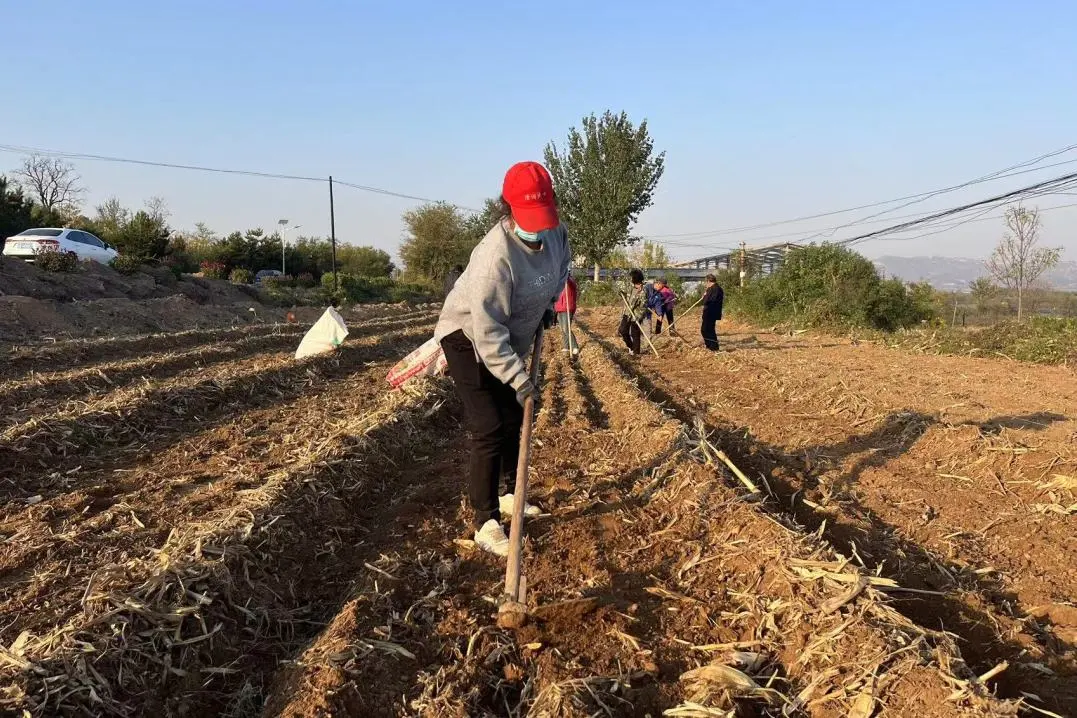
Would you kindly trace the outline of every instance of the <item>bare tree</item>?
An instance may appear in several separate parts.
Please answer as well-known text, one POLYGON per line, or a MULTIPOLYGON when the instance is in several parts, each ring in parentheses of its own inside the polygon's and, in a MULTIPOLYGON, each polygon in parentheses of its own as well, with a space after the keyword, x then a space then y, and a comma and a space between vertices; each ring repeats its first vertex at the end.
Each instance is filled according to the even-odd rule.
POLYGON ((38 155, 32 155, 24 160, 22 165, 15 173, 29 190, 48 216, 55 216, 70 210, 78 205, 84 189, 81 185, 81 179, 75 170, 74 166, 57 157, 50 157, 38 155))
POLYGON ((171 214, 165 199, 159 196, 152 196, 144 202, 145 210, 149 215, 153 221, 163 226, 169 218, 171 214))
POLYGON ((986 263, 987 270, 1000 284, 1017 293, 1018 305, 1018 322, 1023 319, 1023 300, 1025 291, 1046 271, 1058 264, 1062 249, 1038 247, 1040 220, 1037 209, 1027 209, 1019 204, 1006 209, 1005 220, 1007 232, 986 263))

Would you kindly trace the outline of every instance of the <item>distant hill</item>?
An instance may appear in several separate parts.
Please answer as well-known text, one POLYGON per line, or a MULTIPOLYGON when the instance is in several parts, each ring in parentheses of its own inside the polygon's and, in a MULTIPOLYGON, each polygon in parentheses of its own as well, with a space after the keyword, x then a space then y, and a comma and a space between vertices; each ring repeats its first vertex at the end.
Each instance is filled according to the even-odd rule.
MULTIPOLYGON (((963 258, 941 257, 892 257, 888 256, 873 260, 875 265, 888 276, 894 276, 906 281, 927 281, 938 290, 965 291, 971 281, 986 274, 983 260, 963 258)), ((1062 262, 1053 270, 1045 275, 1043 279, 1056 289, 1071 291, 1077 291, 1077 261, 1062 262)))

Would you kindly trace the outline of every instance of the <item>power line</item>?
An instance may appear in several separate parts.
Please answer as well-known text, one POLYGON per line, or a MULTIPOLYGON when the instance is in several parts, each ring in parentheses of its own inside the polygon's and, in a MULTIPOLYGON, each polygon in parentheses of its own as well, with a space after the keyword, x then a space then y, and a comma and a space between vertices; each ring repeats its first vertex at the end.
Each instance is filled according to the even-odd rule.
POLYGON ((837 244, 848 246, 881 236, 894 233, 983 206, 996 204, 1020 197, 1031 196, 1041 196, 1052 193, 1052 189, 1069 189, 1077 184, 1077 173, 1071 173, 982 200, 941 211, 920 219, 914 220, 839 241, 837 244))
MULTIPOLYGON (((273 179, 324 183, 328 183, 327 177, 320 177, 237 169, 233 169, 135 159, 87 153, 81 153, 47 149, 0 144, 0 151, 22 154, 36 154, 74 160, 98 161, 164 168, 273 179)), ((382 188, 354 183, 335 179, 334 183, 364 192, 423 202, 434 202, 438 201, 428 198, 394 191, 382 188)), ((461 209, 473 212, 480 211, 472 208, 455 205, 461 209)))
MULTIPOLYGON (((1026 187, 976 203, 938 212, 904 215, 916 219, 880 230, 839 241, 838 244, 848 245, 901 232, 913 227, 925 225, 982 205, 1019 197, 1034 197, 1055 194, 1069 194, 1061 190, 1071 188, 1073 178, 1077 178, 1077 172, 1026 187)), ((803 231, 756 237, 753 241, 762 241, 795 237, 797 243, 806 242, 823 235, 832 236, 838 230, 862 224, 879 223, 877 218, 886 211, 836 227, 809 233, 803 231)), ((1072 160, 1014 172, 1012 170, 1077 147, 1073 145, 965 183, 961 187, 966 187, 983 181, 987 178, 999 179, 1067 164, 1077 161, 1072 160)), ((674 246, 723 250, 729 248, 716 248, 711 245, 695 244, 667 241, 662 243, 674 246)), ((921 236, 928 236, 941 233, 973 221, 980 221, 974 218, 957 222, 951 226, 921 236)), ((916 196, 926 199, 950 190, 944 189, 916 196)), ((1071 205, 1063 205, 1043 210, 1060 209, 1071 205)), ((883 221, 890 221, 901 217, 890 217, 883 221)), ((901 208, 896 206, 891 211, 901 208)))
POLYGON ((876 238, 879 241, 911 241, 947 232, 969 223, 988 221, 997 221, 998 218, 994 216, 987 217, 983 216, 991 212, 996 208, 992 206, 981 210, 970 218, 949 223, 941 228, 929 232, 925 232, 909 237, 895 237, 887 236, 876 238))
MULTIPOLYGON (((1005 213, 986 216, 1004 203, 1000 202, 995 204, 990 204, 966 219, 940 219, 925 218, 924 224, 898 230, 871 239, 877 241, 908 241, 943 233, 967 224, 992 221, 996 222, 1005 217, 1005 213), (940 227, 935 231, 922 233, 910 237, 896 236, 925 227, 929 228, 940 227)), ((1041 214, 1052 211, 1077 207, 1077 203, 1067 203, 1067 204, 1044 207, 1037 207, 1036 211, 1041 214)), ((1019 202, 1025 199, 1057 194, 1064 195, 1073 195, 1071 193, 1044 191, 1035 191, 1019 198, 1019 202)), ((951 216, 955 217, 959 216, 959 212, 951 216)))
MULTIPOLYGON (((1050 168, 1076 163, 1077 159, 1073 159, 1032 168, 1024 169, 1050 158, 1077 149, 1077 144, 1073 144, 959 184, 915 194, 838 210, 830 211, 759 224, 738 227, 682 233, 647 235, 643 239, 686 238, 701 238, 732 234, 818 219, 910 200, 922 201, 938 195, 951 192, 981 183, 1045 170, 1050 168)), ((833 229, 845 228, 856 223, 851 223, 833 229)), ((897 206, 890 211, 902 208, 897 206)))
MULTIPOLYGON (((997 206, 991 206, 975 214, 971 218, 950 222, 943 226, 939 224, 925 226, 942 227, 933 231, 920 233, 913 236, 893 236, 889 235, 874 237, 874 241, 912 241, 947 232, 967 224, 986 222, 999 221, 1003 215, 996 215, 984 216, 997 208, 997 206)), ((711 245, 697 245, 680 244, 672 246, 683 247, 704 247, 713 250, 716 254, 739 251, 738 247, 715 247, 711 245)), ((1036 208, 1040 214, 1058 210, 1077 208, 1077 202, 1059 205, 1036 208)), ((915 228, 895 231, 891 235, 899 235, 915 228)), ((1076 193, 1059 192, 1050 194, 1071 195, 1076 193)), ((785 235, 774 235, 777 236, 789 236, 802 234, 800 233, 792 233, 785 235)), ((669 244, 663 241, 663 245, 669 244)))
MULTIPOLYGON (((950 223, 942 228, 935 231, 921 233, 910 237, 894 236, 884 236, 872 238, 876 241, 911 241, 947 232, 967 224, 985 222, 997 222, 1006 215, 995 215, 983 216, 996 208, 991 206, 985 210, 975 214, 971 218, 950 223)), ((1037 208, 1037 212, 1041 214, 1052 211, 1077 207, 1077 203, 1066 204, 1043 208, 1037 208)), ((895 232, 896 235, 903 232, 895 232)))
MULTIPOLYGON (((940 194, 944 193, 944 191, 939 191, 928 195, 920 199, 910 201, 893 208, 861 218, 861 220, 848 223, 829 231, 817 233, 808 238, 804 241, 809 241, 815 237, 824 235, 832 238, 839 229, 845 229, 882 216, 889 213, 924 201, 940 194)), ((1027 170, 1005 174, 1009 170, 1001 170, 992 177, 991 175, 986 176, 987 179, 996 179, 1003 177, 1011 177, 1017 174, 1022 174, 1033 171, 1040 171, 1048 168, 1071 163, 1076 160, 1067 161, 1036 168, 1032 170, 1027 170)), ((968 186, 986 180, 982 178, 969 183, 963 186, 968 186)), ((1044 158, 1042 157, 1036 160, 1032 160, 1028 162, 1036 162, 1044 158)), ((1055 152, 1048 156, 1053 156, 1059 152, 1055 152)), ((1019 166, 1026 166, 1028 163, 1019 166)), ((1070 148, 1066 149, 1061 151, 1066 151, 1070 148)))
MULTIPOLYGON (((662 245, 680 248, 713 250, 716 252, 735 251, 738 247, 726 246, 717 246, 708 243, 704 244, 672 241, 657 241, 662 245)), ((805 231, 796 231, 751 238, 752 243, 757 243, 782 239, 799 238, 799 242, 795 241, 792 243, 798 243, 808 241, 805 237, 805 231)), ((933 213, 925 212, 917 212, 899 216, 871 220, 862 222, 861 224, 883 224, 897 220, 912 218, 926 218, 933 213)), ((1054 210, 1075 207, 1077 203, 1039 208, 1040 213, 1054 210)), ((1077 193, 1061 192, 1052 192, 1048 194, 1073 196, 1077 193)))

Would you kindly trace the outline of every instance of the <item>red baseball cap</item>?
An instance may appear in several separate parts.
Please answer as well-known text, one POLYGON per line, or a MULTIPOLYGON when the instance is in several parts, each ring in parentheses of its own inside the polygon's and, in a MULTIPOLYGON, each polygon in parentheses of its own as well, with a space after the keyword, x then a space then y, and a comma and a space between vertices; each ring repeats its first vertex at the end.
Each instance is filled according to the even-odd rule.
POLYGON ((560 224, 551 177, 544 166, 536 162, 527 161, 514 164, 506 174, 503 185, 502 196, 510 206, 513 218, 519 227, 526 232, 538 232, 556 227, 560 224))

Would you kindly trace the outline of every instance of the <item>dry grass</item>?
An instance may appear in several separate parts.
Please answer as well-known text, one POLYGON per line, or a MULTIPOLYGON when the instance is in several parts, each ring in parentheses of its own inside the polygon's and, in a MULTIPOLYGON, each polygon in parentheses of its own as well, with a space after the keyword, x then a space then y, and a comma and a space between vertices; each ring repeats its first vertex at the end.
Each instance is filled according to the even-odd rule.
MULTIPOLYGON (((935 682, 938 690, 950 694, 956 715, 965 709, 979 715, 1002 715, 1014 712, 1015 706, 993 701, 985 681, 979 681, 965 665, 951 636, 919 626, 891 607, 887 594, 904 590, 894 581, 865 572, 851 557, 842 556, 817 535, 808 535, 784 513, 760 512, 759 495, 766 491, 747 478, 697 427, 681 426, 685 456, 698 462, 693 470, 679 455, 654 472, 665 477, 657 489, 647 493, 649 503, 667 506, 665 528, 651 534, 652 539, 684 540, 689 535, 710 537, 707 544, 691 549, 666 583, 648 590, 667 601, 709 606, 709 599, 692 595, 708 581, 703 575, 762 554, 767 568, 752 588, 726 594, 736 607, 719 618, 726 626, 757 626, 750 645, 759 658, 750 666, 756 673, 745 673, 726 664, 705 664, 711 668, 685 674, 689 694, 678 709, 682 715, 730 714, 745 697, 780 704, 785 711, 813 713, 824 705, 844 705, 850 714, 864 709, 864 692, 870 690, 873 703, 887 704, 888 694, 910 678, 935 682), (810 639, 792 655, 790 635, 810 627, 810 639), (698 678, 722 678, 703 682, 718 685, 700 686, 698 678), (681 509, 689 507, 695 511, 690 520, 681 509), (748 491, 737 499, 733 489, 748 491), (960 694, 948 689, 959 685, 960 694)), ((636 416, 649 416, 655 409, 591 341, 583 354, 590 357, 589 373, 601 377, 603 401, 637 402, 636 416)), ((658 550, 653 540, 648 550, 658 550)))
MULTIPOLYGON (((375 428, 397 425, 402 427, 428 418, 435 385, 418 382, 404 391, 387 394, 369 412, 337 419, 331 431, 312 440, 287 469, 266 477, 262 487, 237 494, 234 505, 171 531, 164 543, 150 554, 102 568, 92 576, 84 592, 81 614, 43 635, 24 634, 0 653, 11 688, 0 705, 11 710, 24 709, 40 715, 86 710, 98 715, 137 715, 142 710, 124 700, 133 695, 152 695, 167 683, 194 678, 212 683, 216 677, 233 675, 239 669, 228 665, 205 665, 203 647, 220 650, 225 626, 235 620, 236 612, 246 618, 245 630, 264 642, 291 642, 296 623, 304 620, 302 613, 276 614, 232 601, 237 582, 250 583, 258 573, 252 566, 281 516, 272 512, 289 493, 318 491, 318 469, 338 461, 375 428)), ((244 592, 273 592, 266 584, 260 587, 244 586, 244 592)))

